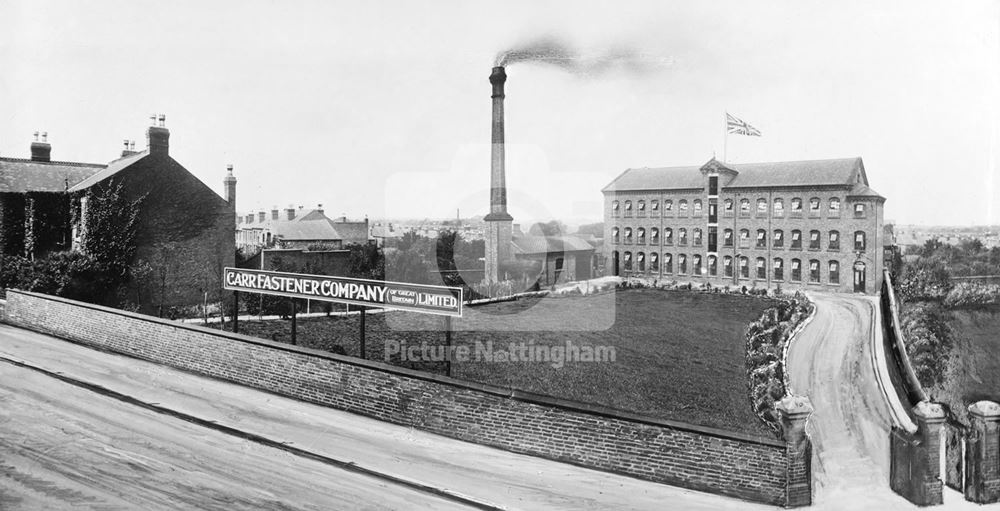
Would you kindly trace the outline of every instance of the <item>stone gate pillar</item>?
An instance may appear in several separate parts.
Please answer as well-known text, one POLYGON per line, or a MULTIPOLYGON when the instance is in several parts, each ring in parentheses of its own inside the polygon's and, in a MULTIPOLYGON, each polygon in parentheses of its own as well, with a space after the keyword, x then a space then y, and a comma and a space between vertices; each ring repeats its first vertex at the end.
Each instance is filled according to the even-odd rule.
POLYGON ((1000 428, 1000 405, 990 401, 980 401, 968 406, 970 426, 966 447, 966 470, 965 495, 967 500, 981 504, 1000 502, 1000 428))
POLYGON ((941 433, 944 424, 946 415, 941 404, 924 401, 915 406, 913 410, 918 428, 915 447, 913 451, 911 478, 912 502, 922 506, 943 504, 943 485, 940 468, 941 433))
POLYGON ((801 396, 787 396, 775 404, 781 423, 783 435, 786 445, 786 507, 798 507, 811 505, 812 494, 811 459, 812 455, 811 441, 806 432, 806 423, 813 410, 811 403, 807 397, 801 396))

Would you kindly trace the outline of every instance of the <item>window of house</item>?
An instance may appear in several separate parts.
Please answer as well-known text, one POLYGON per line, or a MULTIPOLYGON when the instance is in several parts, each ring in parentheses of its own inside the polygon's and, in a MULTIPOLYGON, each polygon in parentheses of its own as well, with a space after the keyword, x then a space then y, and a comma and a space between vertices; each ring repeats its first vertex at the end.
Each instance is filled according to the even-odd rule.
POLYGON ((854 209, 854 214, 855 218, 863 218, 865 215, 865 205, 861 203, 857 204, 855 204, 854 209))
POLYGON ((632 229, 628 227, 627 226, 624 230, 624 243, 627 244, 631 244, 632 242, 632 229))
POLYGON ((637 261, 638 271, 641 272, 645 272, 645 256, 643 252, 638 252, 636 257, 637 261))
POLYGON ((820 204, 821 202, 819 198, 818 197, 814 197, 810 199, 810 211, 815 212, 819 212, 820 208, 820 204))
POLYGON ((688 209, 688 201, 683 199, 679 201, 679 213, 683 215, 687 213, 688 209))
POLYGON ((835 197, 829 200, 829 210, 831 214, 839 214, 840 208, 840 199, 835 197))
POLYGON ((791 264, 791 281, 801 281, 801 261, 797 259, 792 259, 791 264))
POLYGON ((760 280, 767 280, 766 264, 767 265, 766 259, 761 257, 756 259, 756 278, 760 280))
POLYGON ((701 200, 694 200, 693 203, 693 210, 694 214, 699 214, 701 213, 703 208, 703 204, 701 200))
POLYGON ((740 257, 740 274, 741 278, 749 278, 749 259, 746 257, 740 257))
POLYGON ((777 198, 779 199, 774 199, 773 205, 773 209, 775 216, 783 216, 784 210, 784 203, 783 199, 777 198))
POLYGON ((702 276, 702 256, 697 254, 692 256, 692 275, 697 276, 702 276))
POLYGON ((839 232, 835 230, 829 232, 829 247, 828 245, 829 250, 839 250, 840 246, 839 237, 839 232))
POLYGON ((645 238, 646 232, 645 228, 638 228, 637 231, 637 244, 645 244, 645 238))
POLYGON ((767 212, 767 200, 763 198, 759 198, 757 201, 757 213, 759 214, 763 214, 767 212))
POLYGON ((839 284, 839 263, 836 261, 829 261, 829 282, 835 284, 839 284))
POLYGON ((711 254, 708 258, 708 272, 710 276, 717 276, 717 257, 711 254))
POLYGON ((623 261, 624 269, 631 272, 632 266, 632 256, 631 252, 626 251, 623 255, 623 261))
POLYGON ((686 245, 687 243, 687 229, 685 228, 680 228, 678 231, 678 241, 680 245, 686 245))
POLYGON ((723 264, 724 268, 724 276, 729 277, 733 277, 733 262, 731 256, 725 256, 723 264))
POLYGON ((617 227, 613 227, 611 233, 612 231, 612 240, 613 244, 618 244, 620 240, 619 235, 619 228, 617 227))
POLYGON ((620 212, 620 204, 618 200, 614 200, 612 203, 612 215, 614 216, 618 216, 620 212))
POLYGON ((749 248, 749 229, 742 229, 740 232, 740 248, 749 248))
POLYGON ((766 235, 766 230, 762 229, 757 229, 756 248, 766 248, 767 244, 766 235))
POLYGON ((866 250, 866 246, 865 233, 864 231, 855 231, 855 250, 862 251, 866 250))
POLYGON ((810 260, 809 265, 809 278, 811 283, 820 283, 820 277, 819 260, 810 260))
POLYGON ((671 212, 673 207, 673 201, 671 200, 664 200, 663 205, 664 210, 667 212, 671 212))
POLYGON ((810 231, 809 246, 809 250, 818 250, 821 248, 820 235, 820 231, 816 230, 810 231))
POLYGON ((655 272, 659 272, 659 262, 658 255, 655 251, 650 254, 650 271, 655 272))
POLYGON ((783 260, 777 257, 774 261, 773 272, 773 276, 775 280, 784 280, 783 269, 783 260))
POLYGON ((773 235, 772 246, 775 248, 783 248, 783 230, 775 230, 773 235))
POLYGON ((745 214, 749 214, 750 210, 750 200, 745 198, 740 200, 740 211, 741 215, 745 214))
POLYGON ((801 212, 802 210, 802 200, 799 198, 793 198, 791 201, 791 210, 794 212, 801 212))
POLYGON ((702 244, 702 240, 703 232, 701 228, 697 228, 693 230, 693 243, 695 246, 699 246, 702 244))
POLYGON ((668 274, 673 273, 673 269, 672 258, 671 254, 667 253, 663 253, 663 259, 664 273, 668 274))
POLYGON ((678 274, 687 274, 687 258, 685 254, 678 254, 678 274))
POLYGON ((732 229, 725 229, 724 232, 723 247, 733 247, 733 233, 732 229))
POLYGON ((791 240, 791 249, 801 249, 801 231, 797 230, 793 230, 791 240))
POLYGON ((664 228, 664 243, 668 245, 674 244, 673 243, 673 230, 670 228, 664 228))
POLYGON ((654 245, 658 244, 659 240, 659 229, 655 227, 654 227, 650 229, 650 245, 654 245))

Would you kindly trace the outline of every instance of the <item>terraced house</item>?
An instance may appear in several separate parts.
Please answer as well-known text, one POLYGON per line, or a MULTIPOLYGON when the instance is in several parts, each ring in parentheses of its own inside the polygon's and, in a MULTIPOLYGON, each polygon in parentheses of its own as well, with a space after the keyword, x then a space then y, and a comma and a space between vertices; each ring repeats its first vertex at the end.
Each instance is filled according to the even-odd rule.
POLYGON ((870 188, 861 157, 842 159, 744 164, 724 163, 713 158, 702 166, 628 169, 602 190, 605 197, 605 252, 608 274, 657 278, 725 286, 801 288, 845 292, 877 293, 881 286, 883 262, 883 206, 886 199, 870 188))

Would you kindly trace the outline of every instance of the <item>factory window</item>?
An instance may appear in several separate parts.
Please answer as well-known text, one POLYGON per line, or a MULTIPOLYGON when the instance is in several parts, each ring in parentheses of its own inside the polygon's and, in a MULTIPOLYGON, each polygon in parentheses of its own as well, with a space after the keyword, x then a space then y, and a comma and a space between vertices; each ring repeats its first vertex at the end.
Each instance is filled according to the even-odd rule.
POLYGON ((708 252, 716 252, 718 247, 717 245, 718 241, 717 238, 717 227, 709 227, 708 240, 708 252))
POLYGON ((779 281, 784 279, 783 270, 783 260, 780 258, 774 258, 773 276, 774 280, 779 280, 779 281))
POLYGON ((810 211, 819 213, 818 212, 820 211, 820 207, 821 201, 818 197, 814 197, 810 199, 810 211))
POLYGON ((703 205, 702 201, 699 199, 697 199, 693 201, 693 212, 695 215, 699 215, 702 213, 703 205))
POLYGON ((658 255, 655 251, 650 254, 650 272, 659 272, 659 264, 658 255))
POLYGON ((830 216, 839 216, 840 212, 840 199, 835 197, 829 200, 829 212, 830 216))
POLYGON ((693 231, 693 246, 702 246, 703 231, 699 228, 695 228, 693 231))
POLYGON ((820 277, 819 260, 810 260, 809 265, 809 281, 812 283, 820 283, 820 277))
POLYGON ((801 231, 797 230, 793 230, 792 232, 790 248, 794 250, 801 250, 802 247, 801 242, 801 231))
POLYGON ((724 268, 724 277, 733 277, 733 264, 731 256, 725 256, 723 264, 724 268))
POLYGON ((632 215, 632 201, 630 200, 626 200, 625 203, 625 216, 627 217, 631 217, 632 215))
POLYGON ((839 263, 836 261, 829 261, 829 282, 833 284, 839 284, 839 263))
POLYGON ((724 202, 724 215, 726 216, 730 216, 733 214, 733 210, 734 204, 732 199, 726 199, 724 202))
POLYGON ((687 229, 685 228, 680 228, 678 231, 678 244, 683 246, 687 244, 687 229))
POLYGON ((748 216, 750 212, 750 200, 745 198, 740 200, 740 216, 748 216))
POLYGON ((646 214, 646 202, 643 200, 639 200, 637 203, 638 216, 643 218, 646 214))
POLYGON ((616 216, 615 217, 619 216, 620 212, 620 204, 618 200, 614 200, 612 203, 612 216, 616 216))
POLYGON ((653 216, 657 216, 659 212, 659 200, 651 200, 650 208, 653 216))
POLYGON ((740 267, 740 278, 749 278, 749 258, 745 257, 740 257, 739 261, 740 267))
POLYGON ((861 251, 866 250, 866 246, 865 231, 855 231, 855 245, 854 250, 861 251))
POLYGON ((631 271, 632 267, 632 253, 627 251, 623 253, 624 269, 627 271, 631 271))
POLYGON ((687 259, 685 254, 678 254, 678 274, 687 274, 687 259))
POLYGON ((767 274, 766 267, 767 263, 765 258, 759 257, 756 261, 756 278, 760 280, 767 280, 767 274))
POLYGON ((763 215, 767 213, 767 200, 763 198, 759 198, 757 201, 757 215, 763 215))
POLYGON ((672 245, 673 243, 673 230, 670 228, 664 228, 664 244, 667 245, 672 245))
POLYGON ((756 248, 766 248, 767 244, 766 235, 766 230, 762 229, 758 229, 757 232, 756 244, 756 248))
POLYGON ((799 198, 793 198, 791 201, 791 210, 794 212, 801 212, 802 210, 802 200, 799 198))
POLYGON ((645 228, 638 228, 636 233, 637 239, 637 244, 642 245, 646 244, 645 243, 645 237, 646 233, 645 228))
POLYGON ((613 227, 611 231, 612 237, 612 243, 617 245, 620 241, 620 235, 619 228, 617 227, 613 227))
POLYGON ((783 231, 779 229, 774 231, 773 236, 772 244, 773 248, 783 248, 783 231))
POLYGON ((724 234, 723 247, 733 247, 733 233, 732 229, 725 229, 724 234))
POLYGON ((708 272, 710 276, 717 276, 717 257, 713 255, 708 255, 708 272))
POLYGON ((632 230, 629 226, 624 229, 624 243, 627 244, 632 244, 632 230))
POLYGON ((750 233, 748 229, 742 229, 740 232, 740 237, 739 241, 740 245, 740 248, 749 248, 749 239, 750 233))
POLYGON ((829 232, 829 244, 828 249, 834 251, 839 251, 840 247, 839 236, 839 232, 835 230, 829 232))
POLYGON ((864 218, 865 216, 865 205, 861 203, 857 204, 855 204, 854 211, 854 217, 857 218, 864 218))
POLYGON ((692 275, 697 276, 702 276, 702 256, 697 254, 693 256, 692 275))
POLYGON ((668 212, 672 212, 673 205, 673 201, 671 200, 664 200, 663 205, 664 211, 668 212))
POLYGON ((645 272, 645 256, 643 252, 638 252, 636 257, 637 263, 637 268, 638 272, 645 272))
POLYGON ((654 227, 650 229, 650 244, 653 245, 657 245, 659 242, 659 229, 655 227, 654 227))
POLYGON ((679 208, 679 214, 682 215, 686 215, 688 211, 688 201, 683 199, 678 202, 679 208))
POLYGON ((672 258, 671 254, 667 253, 663 253, 663 257, 664 273, 669 274, 673 273, 672 258))
POLYGON ((791 259, 791 281, 801 281, 801 261, 798 259, 791 259))
POLYGON ((784 215, 784 203, 783 199, 778 198, 774 199, 773 208, 774 216, 781 217, 784 215))
POLYGON ((809 247, 810 250, 819 250, 821 247, 820 235, 820 231, 816 230, 810 230, 809 247))
POLYGON ((709 176, 709 187, 708 196, 714 196, 718 195, 718 176, 709 176))

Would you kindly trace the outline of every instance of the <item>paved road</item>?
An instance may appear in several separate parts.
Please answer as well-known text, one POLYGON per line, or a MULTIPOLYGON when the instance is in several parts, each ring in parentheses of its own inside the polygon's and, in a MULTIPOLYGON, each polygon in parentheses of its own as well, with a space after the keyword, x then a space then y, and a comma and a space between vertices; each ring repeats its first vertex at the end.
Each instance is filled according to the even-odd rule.
POLYGON ((746 510, 774 508, 638 480, 470 444, 173 370, 166 367, 101 352, 0 324, 0 360, 0 387, 0 509, 62 509, 73 505, 94 509, 448 509, 460 506, 456 502, 408 487, 333 467, 112 399, 8 362, 17 361, 134 397, 140 401, 245 431, 390 476, 507 509, 625 509, 746 510))
MULTIPOLYGON (((817 305, 816 317, 794 340, 789 349, 787 363, 792 392, 810 397, 816 411, 806 426, 813 442, 814 504, 820 509, 916 509, 913 505, 889 489, 889 433, 894 419, 905 412, 898 409, 894 412, 890 405, 899 406, 894 393, 885 394, 880 386, 873 358, 877 341, 881 343, 881 330, 877 323, 876 300, 871 297, 811 293, 817 305)), ((958 494, 945 489, 946 509, 971 507, 958 494)))

